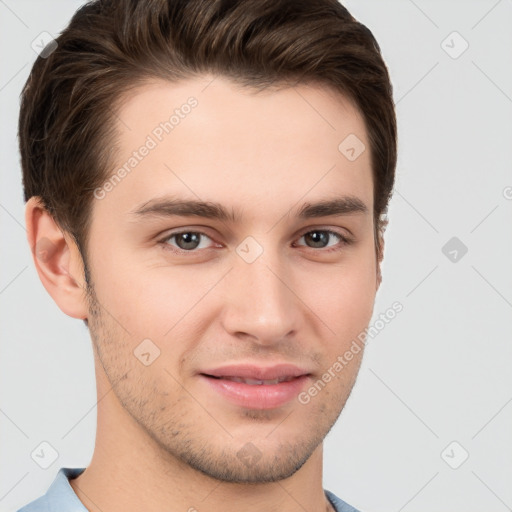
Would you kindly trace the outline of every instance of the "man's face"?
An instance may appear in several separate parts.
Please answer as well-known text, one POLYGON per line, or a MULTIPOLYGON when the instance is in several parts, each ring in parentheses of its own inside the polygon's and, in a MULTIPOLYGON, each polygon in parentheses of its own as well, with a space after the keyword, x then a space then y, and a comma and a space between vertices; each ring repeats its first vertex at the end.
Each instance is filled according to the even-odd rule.
POLYGON ((100 363, 95 371, 104 372, 121 407, 110 413, 109 428, 120 428, 124 421, 135 422, 143 436, 150 436, 167 459, 175 458, 215 478, 228 481, 270 481, 290 476, 313 454, 338 417, 354 385, 362 350, 314 394, 308 391, 348 349, 371 319, 377 284, 377 272, 373 228, 373 191, 369 146, 363 120, 349 102, 319 86, 260 92, 237 88, 228 79, 207 77, 174 84, 155 82, 133 92, 118 113, 119 144, 115 171, 131 161, 112 183, 95 194, 88 252, 95 302, 87 320, 100 363), (166 201, 199 201, 223 205, 228 218, 177 214, 166 201), (365 206, 366 211, 353 207, 338 215, 316 209, 316 216, 298 216, 304 205, 349 197, 365 206), (359 155, 362 146, 337 148, 352 133, 368 148, 359 155), (180 109, 170 125, 163 125, 176 109, 180 109))

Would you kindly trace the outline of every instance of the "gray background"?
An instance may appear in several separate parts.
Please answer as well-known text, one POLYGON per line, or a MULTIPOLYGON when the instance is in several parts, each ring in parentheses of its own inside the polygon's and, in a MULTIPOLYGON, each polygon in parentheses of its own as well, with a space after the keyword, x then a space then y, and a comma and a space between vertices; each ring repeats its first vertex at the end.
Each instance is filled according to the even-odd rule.
MULTIPOLYGON (((357 383, 338 424, 325 440, 324 486, 363 511, 475 511, 500 512, 512 509, 512 342, 512 239, 511 234, 512 200, 512 0, 445 1, 409 0, 381 1, 351 0, 344 2, 353 15, 374 31, 392 75, 399 126, 399 156, 396 187, 391 206, 383 272, 384 282, 376 297, 375 318, 399 300, 405 309, 369 343, 357 383), (469 250, 454 262, 441 250, 453 236, 469 250), (458 56, 466 40, 469 48, 458 56)), ((43 288, 34 269, 24 227, 24 208, 16 134, 19 94, 36 56, 30 43, 44 30, 56 37, 82 1, 0 1, 1 74, 0 79, 1 122, 0 253, 0 396, 0 511, 12 511, 45 492, 60 466, 86 467, 93 453, 96 423, 96 397, 91 343, 83 322, 69 318, 60 311, 43 288), (39 468, 30 455, 45 440, 58 451, 58 459, 47 469, 39 468)))

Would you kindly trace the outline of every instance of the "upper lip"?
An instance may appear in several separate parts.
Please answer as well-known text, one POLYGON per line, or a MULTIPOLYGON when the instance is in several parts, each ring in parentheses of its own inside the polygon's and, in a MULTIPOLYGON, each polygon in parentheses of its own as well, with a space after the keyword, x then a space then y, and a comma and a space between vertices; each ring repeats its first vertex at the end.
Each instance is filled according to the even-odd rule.
POLYGON ((280 364, 266 367, 249 364, 235 364, 202 371, 199 373, 206 375, 216 377, 236 377, 259 380, 270 380, 288 377, 299 377, 311 373, 292 364, 280 364))

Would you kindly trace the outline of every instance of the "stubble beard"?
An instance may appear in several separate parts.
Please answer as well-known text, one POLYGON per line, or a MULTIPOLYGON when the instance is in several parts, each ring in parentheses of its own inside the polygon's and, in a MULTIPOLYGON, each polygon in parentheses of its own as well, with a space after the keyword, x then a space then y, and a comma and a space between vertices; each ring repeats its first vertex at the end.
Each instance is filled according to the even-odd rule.
MULTIPOLYGON (((181 397, 174 403, 165 400, 165 392, 159 394, 154 385, 147 388, 146 396, 142 396, 141 392, 145 386, 140 385, 143 380, 129 378, 133 367, 126 361, 122 364, 114 364, 120 361, 118 341, 125 346, 121 341, 124 333, 104 312, 96 297, 94 289, 91 284, 88 288, 89 316, 88 326, 97 356, 120 404, 137 424, 156 444, 159 456, 167 462, 169 468, 185 465, 215 480, 227 483, 250 484, 261 484, 279 481, 290 477, 304 465, 332 428, 340 415, 351 392, 354 382, 350 386, 348 393, 341 390, 330 403, 319 403, 308 417, 313 419, 293 442, 279 442, 273 445, 263 438, 267 446, 258 445, 258 441, 236 439, 225 431, 217 436, 217 445, 211 442, 212 417, 192 400, 188 402, 189 418, 179 407, 179 402, 185 401, 187 397, 181 397), (197 423, 206 425, 207 431, 197 432, 197 423), (198 422, 197 413, 202 415, 198 422)), ((267 412, 246 410, 241 420, 245 422, 250 418, 261 422, 267 412)), ((286 420, 281 427, 286 428, 286 420)), ((267 436, 271 440, 273 433, 267 436)))

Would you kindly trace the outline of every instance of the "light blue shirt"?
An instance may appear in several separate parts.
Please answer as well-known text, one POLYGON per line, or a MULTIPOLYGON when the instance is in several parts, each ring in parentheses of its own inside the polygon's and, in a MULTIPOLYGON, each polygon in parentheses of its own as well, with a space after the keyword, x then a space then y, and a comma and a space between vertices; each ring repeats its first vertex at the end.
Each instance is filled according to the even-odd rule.
MULTIPOLYGON (((53 482, 46 493, 46 494, 29 503, 16 512, 88 512, 86 508, 79 499, 67 479, 77 478, 86 468, 61 468, 58 472, 53 482)), ((337 512, 359 512, 329 491, 325 490, 325 494, 337 512)))

